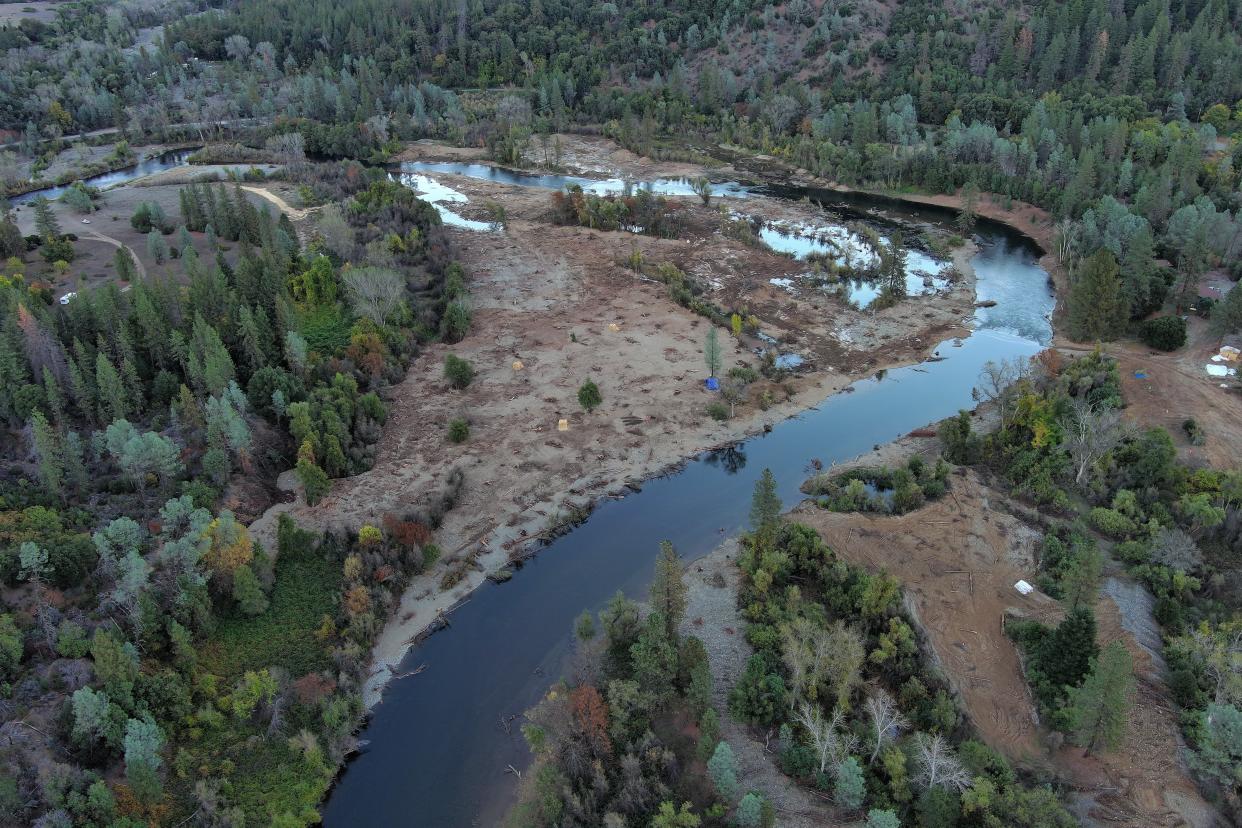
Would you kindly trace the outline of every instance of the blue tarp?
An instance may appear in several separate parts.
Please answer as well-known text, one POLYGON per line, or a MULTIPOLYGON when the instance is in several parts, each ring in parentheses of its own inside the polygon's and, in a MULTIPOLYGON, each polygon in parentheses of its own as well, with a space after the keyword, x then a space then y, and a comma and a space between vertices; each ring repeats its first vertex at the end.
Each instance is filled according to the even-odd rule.
POLYGON ((707 390, 712 391, 719 391, 719 382, 717 378, 714 377, 710 377, 705 380, 705 386, 707 390))
POLYGON ((1141 371, 1137 371, 1134 373, 1134 377, 1140 379, 1146 379, 1147 377, 1146 373, 1141 371))

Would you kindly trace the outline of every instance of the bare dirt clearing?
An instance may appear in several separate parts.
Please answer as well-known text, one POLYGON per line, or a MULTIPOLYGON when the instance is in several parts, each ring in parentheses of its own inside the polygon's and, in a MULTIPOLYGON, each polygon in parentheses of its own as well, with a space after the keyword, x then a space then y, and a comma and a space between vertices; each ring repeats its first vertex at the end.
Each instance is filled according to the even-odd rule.
POLYGON ((1178 448, 1180 458, 1191 466, 1206 465, 1219 469, 1242 467, 1242 393, 1220 387, 1225 380, 1207 375, 1205 368, 1219 348, 1219 339, 1211 335, 1208 322, 1191 316, 1188 346, 1170 353, 1155 351, 1136 342, 1110 343, 1104 350, 1118 360, 1127 417, 1148 427, 1161 426, 1169 432, 1178 448), (1182 424, 1193 417, 1205 435, 1204 446, 1191 445, 1182 424))
MULTIPOLYGON (((376 649, 377 671, 366 693, 370 703, 416 634, 524 547, 524 543, 578 508, 711 446, 721 445, 813 405, 862 374, 923 356, 938 341, 962 332, 973 301, 973 278, 964 273, 945 294, 909 299, 881 312, 859 311, 831 295, 804 301, 768 281, 805 265, 720 236, 718 211, 691 199, 681 199, 686 231, 678 240, 549 224, 550 192, 447 175, 435 176, 471 198, 469 205, 452 205, 466 215, 482 217, 488 200, 502 205, 509 220, 502 232, 477 233, 455 230, 459 255, 469 274, 475 312, 471 335, 455 346, 434 345, 418 358, 403 382, 392 390, 391 413, 373 470, 335 483, 331 495, 315 507, 279 505, 307 527, 353 526, 413 507, 437 489, 455 466, 467 473, 465 495, 437 535, 446 558, 409 588, 397 619, 387 627, 376 649), (669 300, 665 286, 620 265, 636 247, 648 262, 673 262, 710 285, 711 299, 724 307, 745 307, 759 318, 762 330, 804 356, 815 369, 778 383, 760 379, 735 418, 721 424, 707 417, 703 342, 710 323, 669 300), (450 391, 440 375, 447 352, 469 359, 479 373, 465 391, 450 391), (589 415, 577 405, 576 390, 587 377, 599 383, 605 403, 589 415), (447 424, 457 416, 469 420, 470 440, 458 447, 447 442, 447 424), (772 402, 765 412, 756 403, 766 391, 772 402), (568 432, 557 431, 558 420, 568 420, 568 432), (452 588, 438 588, 448 571, 452 588), (853 324, 854 336, 838 337, 853 324)), ((740 344, 721 331, 725 367, 757 364, 750 336, 740 344)), ((270 514, 251 527, 260 539, 275 526, 270 514)))
POLYGON ((24 20, 34 20, 44 23, 50 23, 55 19, 57 7, 62 4, 55 2, 47 2, 43 0, 34 0, 30 2, 24 2, 0 4, 0 26, 11 25, 15 26, 24 20))
MULTIPOLYGON (((690 163, 654 161, 625 149, 607 138, 563 133, 550 136, 546 153, 540 142, 532 142, 524 154, 524 161, 531 166, 542 166, 584 175, 635 179, 644 178, 675 178, 699 176, 705 172, 702 166, 690 163), (559 157, 556 149, 559 142, 559 157)), ((411 143, 395 160, 400 161, 430 160, 439 161, 474 161, 488 163, 486 149, 453 146, 429 139, 411 143)), ((711 170, 713 177, 728 176, 733 169, 725 165, 711 170)))
MULTIPOLYGON (((139 204, 144 201, 159 204, 174 227, 180 225, 179 188, 176 184, 138 185, 131 184, 103 191, 96 203, 97 210, 89 215, 79 214, 56 200, 50 203, 63 231, 77 235, 79 239, 74 245, 77 255, 64 278, 60 278, 35 252, 26 255, 26 271, 28 278, 48 281, 57 297, 87 287, 99 286, 115 277, 115 254, 118 246, 127 247, 136 259, 138 274, 155 278, 184 279, 181 263, 174 258, 158 263, 147 247, 147 235, 133 228, 129 220, 139 204)), ((15 211, 18 227, 24 235, 36 233, 33 205, 22 204, 15 211)), ((209 261, 212 257, 203 233, 193 231, 190 235, 200 261, 209 261)), ((259 209, 275 210, 272 203, 252 192, 245 197, 259 209)), ((236 260, 238 245, 221 241, 221 248, 230 263, 236 260)), ((177 246, 177 234, 163 237, 170 248, 177 246)))

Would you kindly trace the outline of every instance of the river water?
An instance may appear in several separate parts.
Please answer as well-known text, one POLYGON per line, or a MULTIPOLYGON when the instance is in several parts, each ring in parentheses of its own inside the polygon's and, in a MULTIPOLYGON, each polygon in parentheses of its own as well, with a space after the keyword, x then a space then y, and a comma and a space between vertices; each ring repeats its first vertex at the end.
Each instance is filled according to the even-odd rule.
MULTIPOLYGON (((451 618, 452 626, 413 648, 398 673, 426 664, 421 674, 392 682, 362 734, 367 749, 348 764, 324 807, 324 823, 332 828, 376 826, 465 826, 498 824, 514 797, 517 781, 505 767, 525 768, 530 756, 517 727, 506 734, 499 721, 533 706, 556 678, 571 648, 571 622, 584 609, 597 610, 619 589, 635 597, 643 596, 661 540, 671 540, 685 560, 701 557, 744 526, 755 481, 765 467, 773 470, 786 506, 796 502, 811 459, 840 462, 974 404, 970 394, 985 361, 1033 355, 1050 341, 1053 297, 1035 245, 1002 226, 982 221, 975 232, 980 251, 973 259, 979 300, 997 300, 997 306, 977 312, 973 334, 960 342, 942 342, 928 361, 861 381, 810 410, 728 450, 699 455, 674 474, 647 482, 640 493, 602 503, 584 524, 546 547, 506 584, 485 583, 451 618)), ((907 222, 945 222, 951 212, 829 192, 782 189, 765 193, 799 198, 805 195, 838 213, 843 209, 875 217, 876 209, 907 222)), ((559 188, 568 180, 558 176, 530 176, 479 165, 417 165, 409 173, 456 172, 515 184, 559 188)))
MULTIPOLYGON (((149 175, 189 164, 188 158, 197 149, 182 149, 170 151, 144 159, 131 166, 83 179, 85 184, 100 189, 107 189, 149 175)), ((31 202, 40 197, 55 200, 68 189, 69 185, 55 186, 29 192, 11 198, 9 202, 15 206, 31 202)))

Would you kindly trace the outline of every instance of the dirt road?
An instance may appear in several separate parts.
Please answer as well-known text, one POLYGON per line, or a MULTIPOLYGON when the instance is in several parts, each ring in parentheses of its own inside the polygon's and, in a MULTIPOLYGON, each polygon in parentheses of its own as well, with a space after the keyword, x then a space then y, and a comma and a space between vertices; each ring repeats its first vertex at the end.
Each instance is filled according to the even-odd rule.
POLYGON ((300 220, 305 218, 321 208, 315 207, 305 209, 293 207, 284 198, 268 189, 249 185, 241 185, 242 189, 255 194, 274 204, 292 220, 300 220))
POLYGON ((144 280, 147 278, 147 270, 141 259, 133 248, 117 239, 107 235, 103 234, 93 228, 85 231, 82 235, 86 238, 104 242, 117 248, 126 250, 131 256, 137 275, 144 280))

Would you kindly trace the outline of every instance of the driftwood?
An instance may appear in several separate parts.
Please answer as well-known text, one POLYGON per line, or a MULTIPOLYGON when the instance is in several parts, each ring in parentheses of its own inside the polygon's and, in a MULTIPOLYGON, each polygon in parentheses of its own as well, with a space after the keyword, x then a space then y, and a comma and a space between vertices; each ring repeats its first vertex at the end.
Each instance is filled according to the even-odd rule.
POLYGON ((395 674, 391 677, 394 679, 402 679, 420 674, 422 672, 428 667, 427 663, 423 663, 414 670, 399 674, 395 674))

